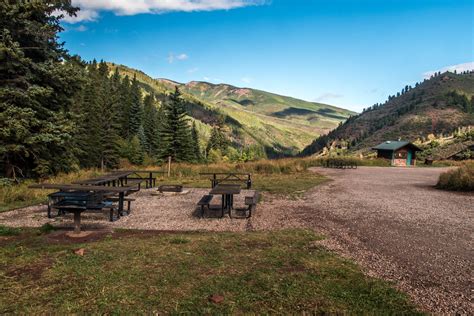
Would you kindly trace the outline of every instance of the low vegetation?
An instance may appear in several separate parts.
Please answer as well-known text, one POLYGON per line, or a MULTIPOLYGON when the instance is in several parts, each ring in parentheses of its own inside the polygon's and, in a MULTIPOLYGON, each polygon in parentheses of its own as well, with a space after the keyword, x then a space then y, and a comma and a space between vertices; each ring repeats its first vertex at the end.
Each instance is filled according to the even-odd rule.
POLYGON ((474 163, 466 163, 455 169, 446 172, 441 175, 438 182, 437 187, 441 189, 457 191, 474 191, 474 163))
POLYGON ((0 298, 0 313, 41 314, 57 313, 61 314, 80 313, 92 314, 165 313, 205 314, 316 313, 413 314, 418 313, 405 294, 394 289, 389 283, 366 276, 355 264, 328 251, 317 243, 320 238, 310 231, 290 230, 291 231, 239 233, 191 233, 175 234, 123 231, 117 232, 91 243, 75 244, 61 242, 57 234, 41 235, 32 232, 28 238, 10 237, 9 242, 0 244, 0 289, 3 294, 0 298))

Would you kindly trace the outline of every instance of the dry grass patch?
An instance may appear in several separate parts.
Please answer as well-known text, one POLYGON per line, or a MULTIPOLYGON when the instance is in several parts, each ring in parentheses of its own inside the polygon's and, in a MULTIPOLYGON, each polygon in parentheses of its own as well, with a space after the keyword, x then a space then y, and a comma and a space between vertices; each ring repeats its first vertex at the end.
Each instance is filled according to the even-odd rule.
POLYGON ((474 191, 474 163, 466 163, 457 168, 453 170, 448 171, 440 176, 437 186, 437 188, 448 190, 459 191, 474 191))

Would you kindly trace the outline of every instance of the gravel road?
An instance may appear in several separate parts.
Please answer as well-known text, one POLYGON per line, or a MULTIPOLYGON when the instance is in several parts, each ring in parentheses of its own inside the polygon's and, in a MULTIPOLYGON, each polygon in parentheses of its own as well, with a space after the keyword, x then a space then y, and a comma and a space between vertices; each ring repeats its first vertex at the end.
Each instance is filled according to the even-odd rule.
POLYGON ((354 170, 313 169, 313 171, 326 175, 334 180, 328 184, 314 189, 307 193, 305 199, 307 205, 300 208, 296 214, 315 229, 324 232, 329 238, 324 243, 329 247, 354 259, 367 269, 369 273, 395 282, 412 296, 414 301, 431 312, 446 313, 474 314, 474 307, 472 302, 473 288, 473 269, 474 195, 441 191, 432 188, 443 169, 425 168, 362 168, 354 170))

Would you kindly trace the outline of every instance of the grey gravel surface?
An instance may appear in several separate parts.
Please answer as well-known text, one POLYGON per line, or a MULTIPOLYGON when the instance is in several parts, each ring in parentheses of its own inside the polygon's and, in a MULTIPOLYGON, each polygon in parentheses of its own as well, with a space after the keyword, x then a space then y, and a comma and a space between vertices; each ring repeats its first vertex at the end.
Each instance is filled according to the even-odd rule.
POLYGON ((325 174, 334 180, 328 184, 314 189, 307 193, 306 198, 311 204, 298 209, 297 216, 304 219, 315 229, 324 232, 329 238, 322 243, 327 246, 354 259, 365 267, 370 274, 397 282, 398 286, 409 293, 415 302, 430 312, 439 313, 447 313, 474 314, 473 298, 473 270, 474 194, 456 193, 437 190, 433 188, 441 172, 446 170, 431 168, 363 168, 355 170, 314 169, 314 171, 325 174))
MULTIPOLYGON (((292 200, 283 197, 265 194, 252 219, 218 218, 219 211, 210 212, 204 220, 199 218, 196 203, 209 189, 190 189, 186 195, 155 195, 157 190, 143 190, 133 195, 137 200, 132 205, 132 213, 112 223, 108 222, 106 214, 83 213, 84 228, 125 228, 176 231, 237 231, 270 230, 292 228, 310 228, 329 237, 320 243, 361 264, 368 274, 390 280, 412 297, 413 301, 427 311, 435 313, 447 313, 474 314, 472 301, 473 287, 473 261, 474 195, 441 191, 433 188, 439 176, 446 169, 426 168, 361 168, 355 170, 311 169, 315 172, 327 175, 332 181, 309 190, 302 199, 292 200)), ((49 222, 58 227, 72 227, 71 215, 50 219, 46 218, 46 206, 35 206, 0 214, 0 224, 21 227, 37 227, 49 222)), ((235 201, 236 207, 244 207, 243 198, 252 192, 244 191, 235 201)), ((213 207, 218 209, 221 199, 216 196, 213 207)))

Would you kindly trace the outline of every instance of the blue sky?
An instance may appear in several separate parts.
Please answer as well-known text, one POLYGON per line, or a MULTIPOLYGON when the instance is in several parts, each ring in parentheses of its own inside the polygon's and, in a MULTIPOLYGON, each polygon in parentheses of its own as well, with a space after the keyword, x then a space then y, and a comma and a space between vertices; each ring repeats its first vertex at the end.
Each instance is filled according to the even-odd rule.
POLYGON ((78 18, 63 23, 67 30, 60 35, 70 52, 89 60, 95 58, 123 64, 139 69, 156 78, 167 78, 181 82, 200 80, 255 88, 312 101, 328 103, 358 111, 377 102, 383 102, 389 94, 394 94, 406 85, 422 80, 427 73, 451 66, 459 68, 474 68, 474 0, 466 0, 225 0, 72 0, 83 9, 78 18))

